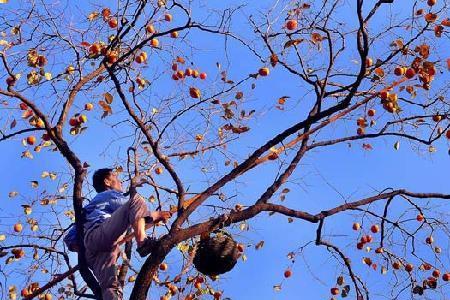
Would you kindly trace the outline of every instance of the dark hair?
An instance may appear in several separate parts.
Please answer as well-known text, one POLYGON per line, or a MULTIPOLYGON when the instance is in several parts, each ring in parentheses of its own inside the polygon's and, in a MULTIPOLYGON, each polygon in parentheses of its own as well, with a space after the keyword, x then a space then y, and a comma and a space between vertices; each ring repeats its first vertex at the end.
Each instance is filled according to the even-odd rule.
POLYGON ((102 192, 106 190, 106 187, 104 181, 111 173, 113 170, 114 169, 106 168, 101 168, 103 169, 99 169, 94 172, 92 180, 93 180, 93 185, 97 193, 98 193, 102 192))

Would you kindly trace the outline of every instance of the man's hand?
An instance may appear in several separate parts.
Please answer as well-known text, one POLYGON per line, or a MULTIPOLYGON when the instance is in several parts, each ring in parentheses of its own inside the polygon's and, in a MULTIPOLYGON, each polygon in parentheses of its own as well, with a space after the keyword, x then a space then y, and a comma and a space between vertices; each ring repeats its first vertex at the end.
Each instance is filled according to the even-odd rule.
POLYGON ((153 217, 153 222, 156 223, 161 222, 165 223, 171 218, 172 214, 170 211, 155 211, 151 213, 152 219, 153 217))

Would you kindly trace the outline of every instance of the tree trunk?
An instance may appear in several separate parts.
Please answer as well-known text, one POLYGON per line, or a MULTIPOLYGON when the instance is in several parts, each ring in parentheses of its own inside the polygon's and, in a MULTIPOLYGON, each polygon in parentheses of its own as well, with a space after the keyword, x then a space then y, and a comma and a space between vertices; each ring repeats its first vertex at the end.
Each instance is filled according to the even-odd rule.
POLYGON ((165 258, 172 248, 174 246, 170 246, 163 241, 156 247, 156 250, 148 257, 146 261, 142 267, 138 275, 133 289, 131 294, 130 299, 137 300, 144 300, 148 299, 147 294, 154 276, 157 272, 159 265, 163 262, 165 258))

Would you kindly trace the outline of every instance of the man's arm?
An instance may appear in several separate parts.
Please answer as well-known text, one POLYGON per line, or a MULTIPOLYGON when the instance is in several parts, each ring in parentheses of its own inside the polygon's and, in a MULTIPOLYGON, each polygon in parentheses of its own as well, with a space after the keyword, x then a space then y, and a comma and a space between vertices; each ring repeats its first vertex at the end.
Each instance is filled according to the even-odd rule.
MULTIPOLYGON (((152 219, 153 219, 151 223, 146 223, 146 230, 154 226, 158 223, 161 222, 166 223, 171 216, 172 216, 172 212, 168 211, 152 211, 151 214, 152 219)), ((118 243, 120 245, 124 244, 126 242, 130 241, 134 238, 134 234, 133 232, 123 237, 118 243)))
POLYGON ((152 219, 152 223, 157 223, 161 222, 166 223, 168 219, 172 216, 172 212, 168 211, 152 211, 150 214, 150 215, 152 219))

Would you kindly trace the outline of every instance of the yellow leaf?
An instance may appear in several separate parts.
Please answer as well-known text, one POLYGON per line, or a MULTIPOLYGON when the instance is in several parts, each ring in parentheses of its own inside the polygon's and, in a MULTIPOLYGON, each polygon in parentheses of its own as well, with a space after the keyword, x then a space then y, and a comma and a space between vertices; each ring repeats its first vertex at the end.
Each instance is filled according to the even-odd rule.
POLYGON ((10 30, 12 31, 10 31, 12 35, 16 35, 20 32, 20 28, 21 27, 15 26, 10 30))
POLYGON ((74 211, 70 210, 66 210, 65 212, 64 210, 64 215, 70 218, 73 218, 74 216, 74 211))
POLYGON ((9 42, 5 40, 0 40, 0 46, 9 46, 9 42))
POLYGON ((8 264, 12 263, 15 259, 15 257, 13 256, 10 257, 9 256, 5 262, 5 264, 8 264))
POLYGON ((27 151, 22 152, 21 158, 26 158, 33 159, 33 156, 30 151, 26 150, 27 151))
POLYGON ((32 210, 32 207, 29 205, 22 205, 22 206, 24 210, 24 214, 28 215, 31 214, 32 210))
POLYGON ((36 85, 40 82, 41 78, 41 75, 35 71, 34 70, 27 74, 27 83, 30 85, 36 85))
POLYGON ((98 18, 99 14, 97 11, 93 11, 95 12, 90 13, 87 18, 88 18, 89 21, 93 21, 98 18))
POLYGON ((45 75, 45 79, 47 80, 51 80, 52 78, 52 74, 48 72, 46 72, 45 75))
POLYGON ((61 193, 62 193, 67 189, 68 185, 69 184, 65 183, 59 188, 58 192, 61 193))
POLYGON ((248 228, 247 227, 247 226, 245 222, 242 222, 239 226, 240 230, 242 231, 248 228))
POLYGON ((188 251, 189 249, 189 244, 187 243, 179 243, 177 246, 177 248, 179 251, 184 253, 188 251))

